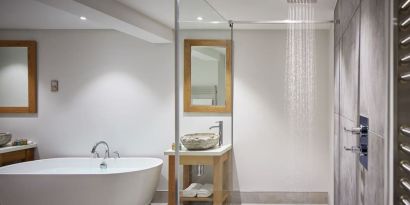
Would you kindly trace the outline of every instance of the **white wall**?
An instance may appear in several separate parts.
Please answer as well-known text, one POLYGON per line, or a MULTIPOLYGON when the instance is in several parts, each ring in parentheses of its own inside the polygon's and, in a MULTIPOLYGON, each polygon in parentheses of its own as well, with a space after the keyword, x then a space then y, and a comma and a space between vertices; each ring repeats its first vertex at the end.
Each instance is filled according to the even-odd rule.
POLYGON ((311 138, 305 137, 291 137, 288 129, 298 129, 288 124, 285 108, 286 98, 285 100, 286 42, 286 31, 273 30, 271 31, 237 31, 234 36, 235 93, 234 120, 234 188, 243 191, 270 191, 277 192, 281 191, 300 192, 328 192, 331 183, 330 172, 330 132, 331 90, 329 84, 329 73, 331 69, 329 60, 333 57, 329 55, 329 31, 318 31, 316 35, 316 63, 317 75, 315 81, 317 85, 317 104, 314 115, 313 135, 311 138))
MULTIPOLYGON (((39 93, 38 91, 39 113, 35 115, 0 115, 0 129, 13 132, 15 136, 28 137, 39 143, 39 155, 43 158, 65 156, 88 156, 93 143, 104 138, 109 142, 113 150, 119 150, 123 156, 152 156, 161 157, 164 150, 168 148, 173 141, 174 112, 173 83, 173 45, 150 44, 114 31, 0 31, 0 39, 22 39, 38 41, 39 93), (59 79, 61 92, 55 93, 50 92, 49 84, 51 79, 59 79)), ((330 181, 329 128, 330 105, 329 70, 329 31, 318 32, 317 43, 318 70, 319 102, 320 110, 316 113, 315 136, 311 139, 291 139, 287 134, 284 107, 284 83, 286 32, 275 30, 260 31, 235 31, 234 54, 235 84, 234 158, 235 166, 234 178, 235 190, 248 191, 328 191, 330 181)), ((225 143, 231 143, 231 119, 229 114, 190 114, 182 112, 183 108, 181 103, 181 134, 205 131, 217 120, 225 120, 225 143)), ((180 38, 222 38, 229 39, 230 31, 184 31, 180 38)), ((167 167, 165 164, 159 189, 166 189, 166 177, 167 167)), ((180 99, 182 104, 183 70, 181 65, 180 99)))
MULTIPOLYGON (((122 156, 151 156, 163 158, 163 151, 171 147, 174 137, 174 100, 173 85, 174 57, 172 44, 151 44, 115 31, 103 30, 97 31, 75 30, 9 31, 1 30, 0 39, 15 39, 38 40, 38 114, 32 115, 20 115, 0 114, 0 130, 9 131, 17 137, 29 138, 39 143, 38 154, 42 158, 73 156, 90 156, 90 151, 94 143, 100 140, 106 140, 110 145, 112 150, 118 150, 122 156), (50 82, 53 78, 60 81, 60 90, 57 94, 50 91, 50 82)), ((159 189, 167 189, 167 166, 165 162, 162 173, 159 189)))

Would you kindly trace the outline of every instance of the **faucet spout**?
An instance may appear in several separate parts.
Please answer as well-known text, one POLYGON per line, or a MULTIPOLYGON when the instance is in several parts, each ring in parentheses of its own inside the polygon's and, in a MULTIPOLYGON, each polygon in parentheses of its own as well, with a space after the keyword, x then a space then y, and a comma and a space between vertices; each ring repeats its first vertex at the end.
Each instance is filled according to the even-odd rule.
POLYGON ((222 146, 223 144, 223 121, 219 121, 215 122, 219 124, 217 126, 213 126, 209 127, 210 130, 216 128, 218 128, 219 140, 219 146, 222 146))
POLYGON ((91 151, 92 154, 97 154, 98 157, 98 153, 96 153, 96 150, 99 145, 105 145, 106 149, 106 156, 104 156, 110 158, 110 151, 108 143, 104 141, 100 141, 96 143, 93 147, 91 151))

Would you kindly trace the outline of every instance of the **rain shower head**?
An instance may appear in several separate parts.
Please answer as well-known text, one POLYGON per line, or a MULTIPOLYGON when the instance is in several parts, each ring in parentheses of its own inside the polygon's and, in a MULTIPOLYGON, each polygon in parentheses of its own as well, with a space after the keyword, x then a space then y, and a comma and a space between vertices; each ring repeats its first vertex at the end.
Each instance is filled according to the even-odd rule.
POLYGON ((310 4, 317 3, 317 0, 287 0, 287 3, 294 4, 298 4, 298 3, 302 4, 302 3, 306 4, 310 4))

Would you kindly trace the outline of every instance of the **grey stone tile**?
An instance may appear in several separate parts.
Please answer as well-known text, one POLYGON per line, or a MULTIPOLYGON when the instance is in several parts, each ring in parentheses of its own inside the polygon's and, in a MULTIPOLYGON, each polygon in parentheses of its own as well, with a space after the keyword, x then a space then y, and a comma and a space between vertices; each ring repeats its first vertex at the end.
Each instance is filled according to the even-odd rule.
POLYGON ((334 95, 334 113, 339 114, 340 110, 340 48, 339 44, 336 44, 334 54, 334 95))
POLYGON ((364 199, 365 205, 383 205, 384 203, 384 160, 384 139, 370 132, 369 139, 369 151, 368 170, 366 170, 365 179, 366 182, 365 187, 364 199))
POLYGON ((347 29, 342 39, 342 45, 340 63, 340 114, 345 117, 353 121, 357 121, 358 115, 358 109, 359 75, 359 26, 360 20, 357 12, 353 18, 351 23, 347 29))
POLYGON ((340 192, 339 205, 351 205, 356 204, 357 198, 357 165, 358 163, 357 154, 349 151, 345 151, 342 147, 348 147, 357 146, 357 135, 347 132, 343 130, 344 127, 349 128, 357 125, 357 123, 349 120, 345 118, 341 117, 340 136, 340 150, 341 148, 340 155, 340 192))
POLYGON ((340 189, 339 191, 340 183, 339 179, 340 171, 340 161, 339 157, 340 149, 340 124, 340 116, 336 114, 334 118, 334 199, 335 205, 338 205, 339 198, 340 189))
POLYGON ((387 21, 385 9, 387 0, 363 0, 361 6, 361 20, 360 45, 361 43, 360 52, 360 114, 369 117, 369 129, 381 136, 387 136, 387 117, 388 95, 387 91, 388 85, 388 48, 386 39, 388 38, 388 34, 385 28, 387 21))
POLYGON ((168 192, 166 191, 156 191, 154 197, 152 201, 152 203, 166 203, 168 200, 168 192))
POLYGON ((358 187, 359 191, 358 205, 365 205, 365 196, 364 198, 365 193, 366 179, 365 177, 366 173, 366 169, 364 167, 360 166, 359 183, 358 187))
POLYGON ((245 204, 249 203, 268 204, 328 204, 328 193, 324 192, 232 192, 232 204, 245 204))
POLYGON ((341 21, 340 17, 341 9, 340 2, 342 1, 337 1, 337 3, 335 7, 334 14, 334 23, 335 21, 334 28, 334 39, 335 45, 338 41, 339 43, 340 38, 342 35, 341 21))
POLYGON ((339 0, 340 8, 339 13, 341 26, 342 34, 349 26, 350 22, 357 11, 360 4, 360 0, 339 0))

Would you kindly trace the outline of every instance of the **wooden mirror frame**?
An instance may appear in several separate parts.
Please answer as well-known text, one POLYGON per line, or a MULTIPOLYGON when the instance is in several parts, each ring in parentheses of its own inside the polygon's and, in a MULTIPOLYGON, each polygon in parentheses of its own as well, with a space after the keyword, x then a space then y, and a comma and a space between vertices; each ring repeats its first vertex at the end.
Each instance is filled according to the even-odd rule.
POLYGON ((37 81, 37 45, 36 41, 32 41, 10 40, 0 40, 0 47, 26 47, 28 52, 28 107, 0 107, 0 113, 37 113, 37 95, 36 91, 37 81))
POLYGON ((232 94, 231 71, 231 40, 219 40, 197 39, 185 39, 184 42, 184 112, 206 112, 227 113, 232 112, 232 94), (226 88, 225 97, 225 106, 192 105, 192 97, 191 90, 192 92, 191 72, 191 48, 194 46, 209 46, 222 47, 226 48, 226 61, 225 90, 226 88))

